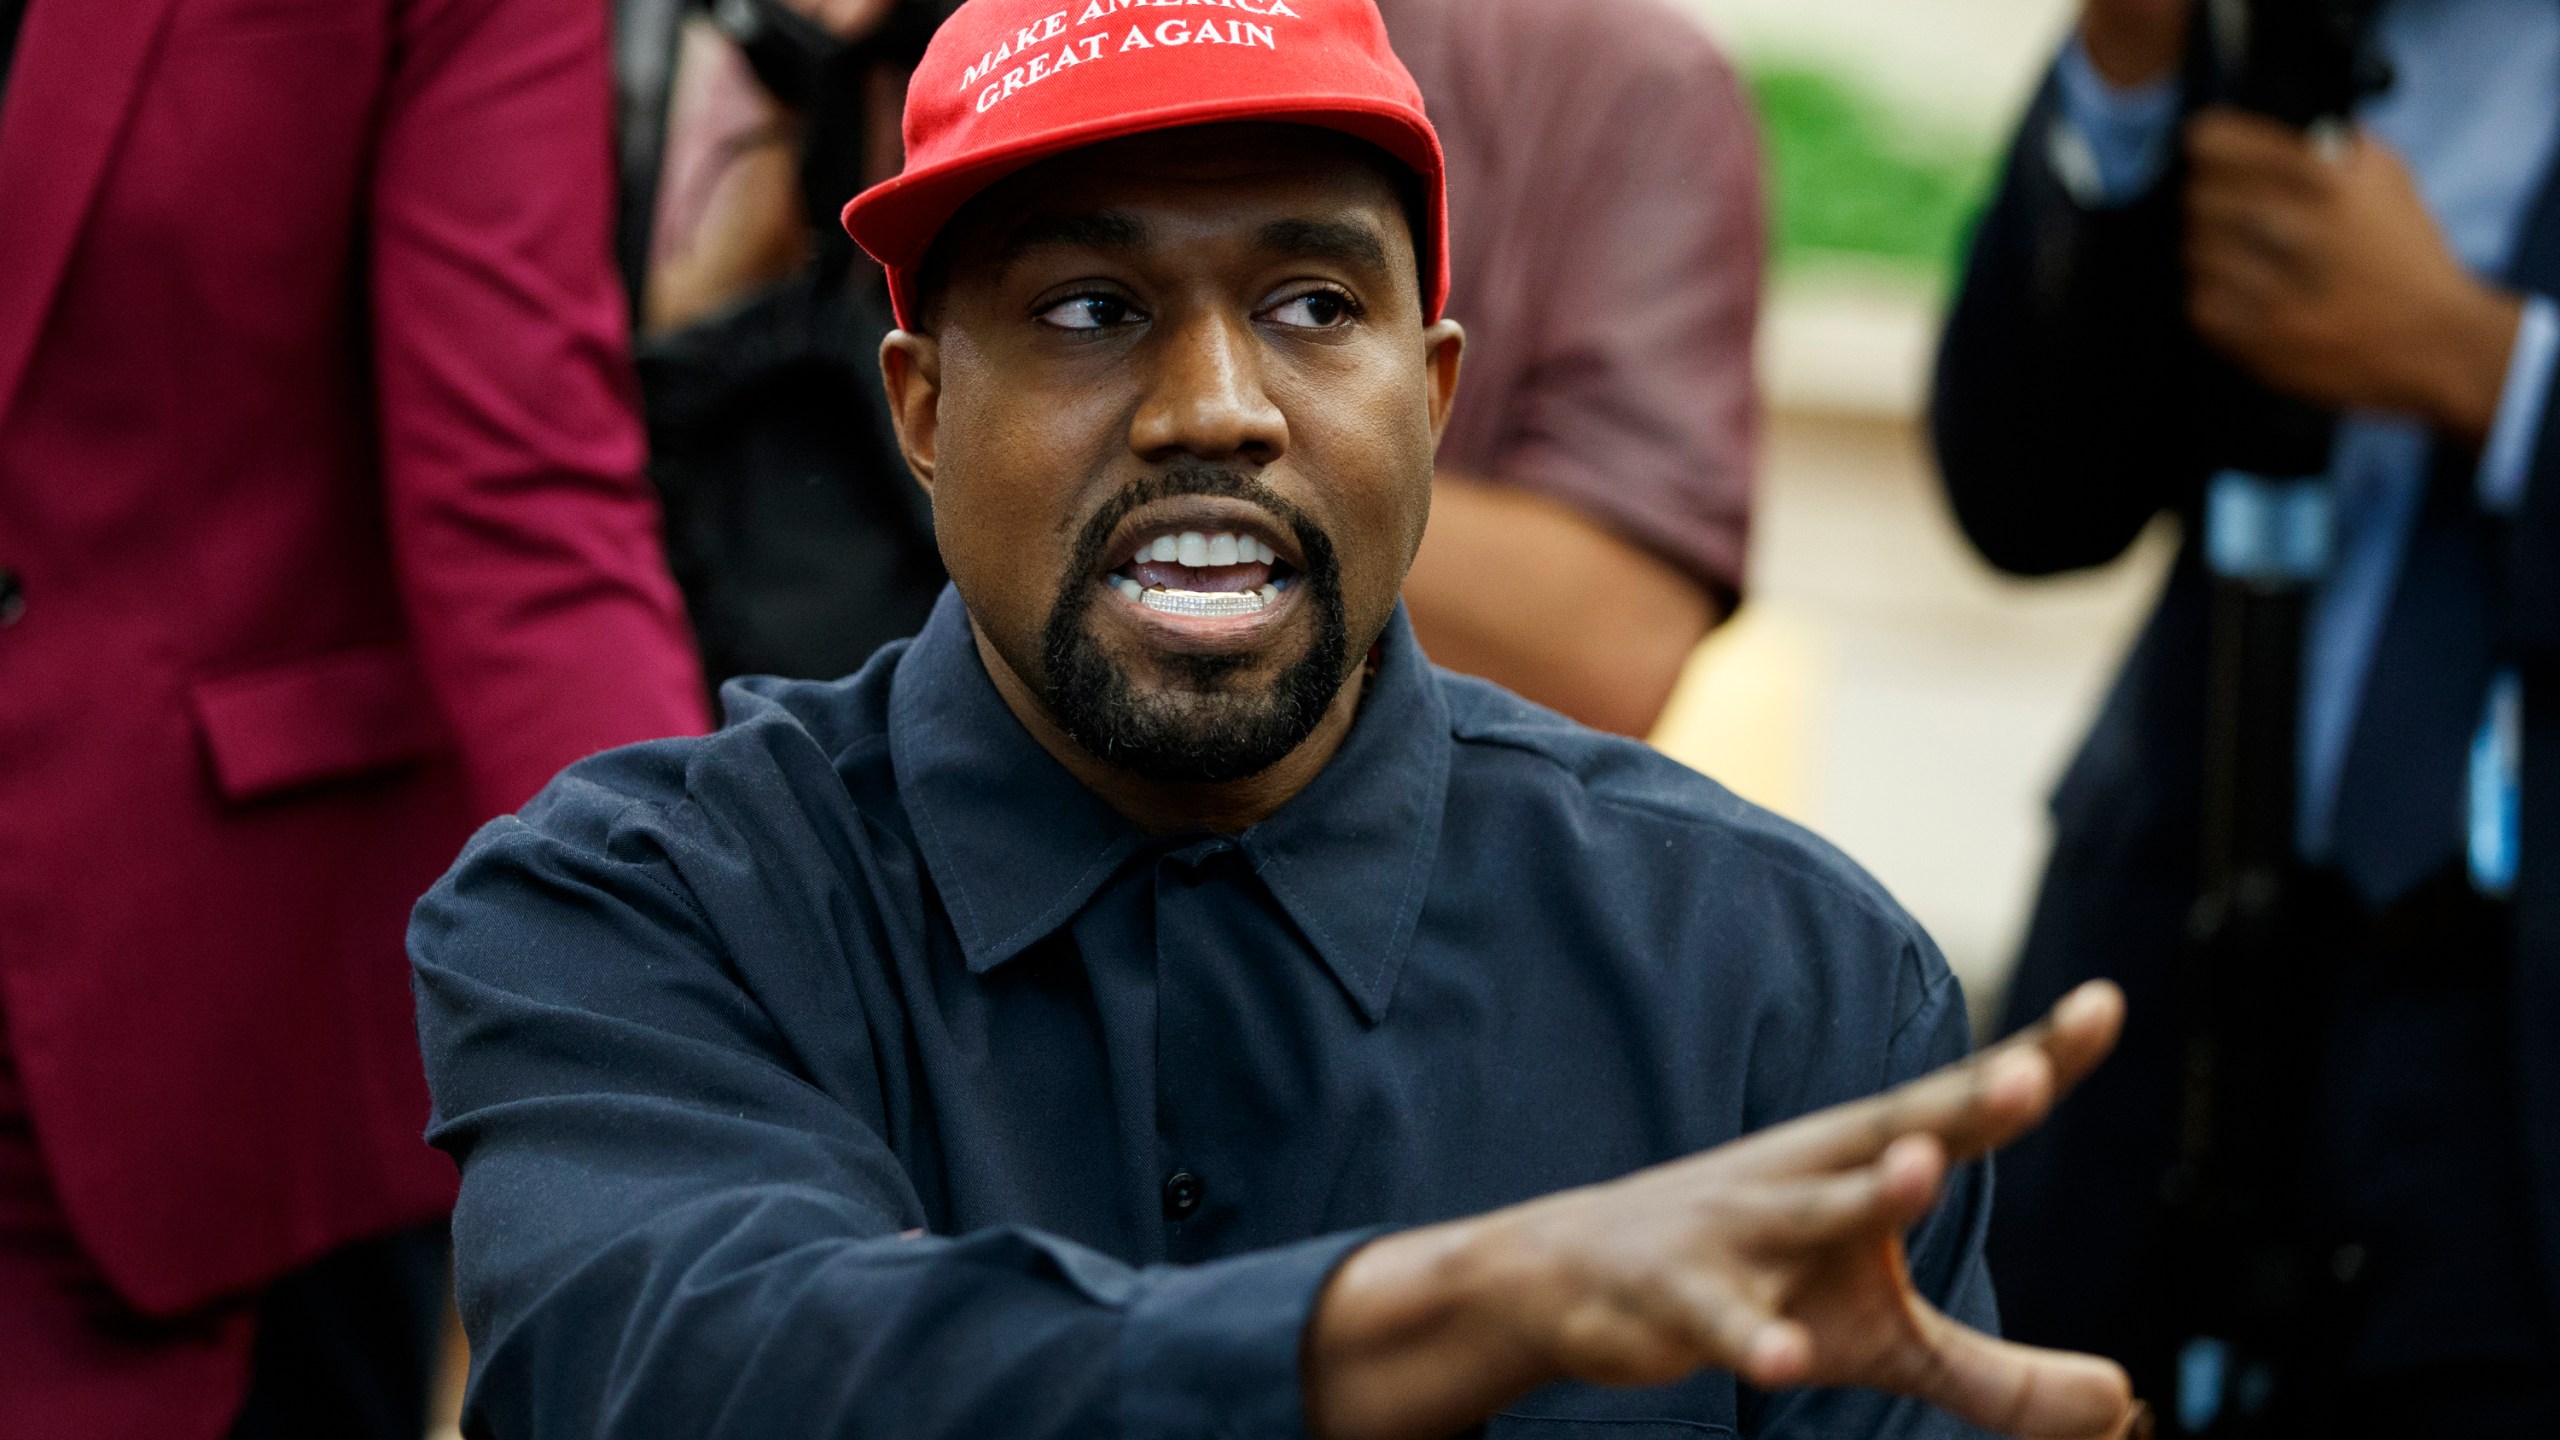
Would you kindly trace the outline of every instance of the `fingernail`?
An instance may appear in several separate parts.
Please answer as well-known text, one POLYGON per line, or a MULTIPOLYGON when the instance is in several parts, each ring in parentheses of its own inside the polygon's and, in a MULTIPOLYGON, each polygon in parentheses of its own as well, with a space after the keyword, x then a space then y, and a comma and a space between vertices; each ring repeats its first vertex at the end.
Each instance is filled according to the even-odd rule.
POLYGON ((2090 981, 2078 986, 2067 995, 2057 1008, 2057 1018, 2066 1023, 2073 1023, 2088 1017, 2097 1009, 2106 1005, 2111 987, 2100 981, 2090 981))

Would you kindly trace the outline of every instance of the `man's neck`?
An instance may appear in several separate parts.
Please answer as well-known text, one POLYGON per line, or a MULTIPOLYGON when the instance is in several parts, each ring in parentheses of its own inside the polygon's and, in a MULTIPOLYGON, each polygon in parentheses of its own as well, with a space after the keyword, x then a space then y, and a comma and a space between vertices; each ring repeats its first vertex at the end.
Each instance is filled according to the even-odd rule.
POLYGON ((1154 834, 1200 831, 1236 835, 1270 817, 1314 780, 1338 751, 1357 716, 1368 678, 1367 667, 1359 667, 1342 687, 1313 732, 1279 762, 1259 774, 1230 782, 1192 783, 1157 781, 1108 764, 1075 742, 1051 716, 1039 698, 971 624, 976 650, 1006 705, 1040 745, 1084 785, 1137 825, 1154 834))

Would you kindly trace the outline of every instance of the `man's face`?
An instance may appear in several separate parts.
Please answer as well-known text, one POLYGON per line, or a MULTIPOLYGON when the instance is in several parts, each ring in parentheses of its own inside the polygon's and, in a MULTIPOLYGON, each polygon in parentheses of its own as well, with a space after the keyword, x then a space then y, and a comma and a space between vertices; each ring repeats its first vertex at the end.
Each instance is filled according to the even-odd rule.
POLYGON ((1222 782, 1263 773, 1309 738, 1384 626, 1426 525, 1436 437, 1456 381, 1457 327, 1424 325, 1413 240, 1393 184, 1350 143, 1301 126, 1218 126, 1143 136, 1073 153, 1020 174, 975 202, 945 235, 947 273, 926 338, 893 336, 884 355, 905 449, 933 493, 939 547, 986 647, 1080 748, 1116 768, 1159 781, 1222 782))

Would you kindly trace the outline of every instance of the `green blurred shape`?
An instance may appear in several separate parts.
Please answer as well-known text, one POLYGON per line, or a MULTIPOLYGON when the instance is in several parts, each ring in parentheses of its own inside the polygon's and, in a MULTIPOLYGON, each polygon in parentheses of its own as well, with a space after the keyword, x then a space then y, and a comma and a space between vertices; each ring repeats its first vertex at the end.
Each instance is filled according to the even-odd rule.
POLYGON ((1971 218, 1982 202, 1994 171, 1990 155, 1952 143, 1908 135, 1889 104, 1836 74, 1801 64, 1777 63, 1747 67, 1745 77, 1755 99, 1769 162, 1775 253, 1782 267, 1835 256, 1894 262, 1928 273, 1944 284, 1953 276, 1971 218))

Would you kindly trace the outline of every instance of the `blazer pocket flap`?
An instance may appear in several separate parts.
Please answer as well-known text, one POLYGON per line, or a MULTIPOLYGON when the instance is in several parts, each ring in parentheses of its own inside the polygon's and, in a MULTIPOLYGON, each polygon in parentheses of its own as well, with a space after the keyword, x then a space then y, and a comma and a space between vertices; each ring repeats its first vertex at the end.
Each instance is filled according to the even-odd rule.
POLYGON ((432 758, 452 749, 452 740, 412 650, 402 644, 355 648, 199 683, 191 687, 190 700, 220 794, 233 801, 253 800, 296 788, 432 758))

